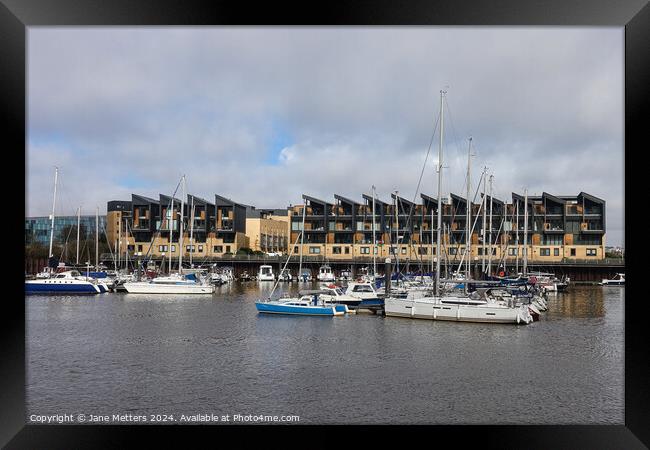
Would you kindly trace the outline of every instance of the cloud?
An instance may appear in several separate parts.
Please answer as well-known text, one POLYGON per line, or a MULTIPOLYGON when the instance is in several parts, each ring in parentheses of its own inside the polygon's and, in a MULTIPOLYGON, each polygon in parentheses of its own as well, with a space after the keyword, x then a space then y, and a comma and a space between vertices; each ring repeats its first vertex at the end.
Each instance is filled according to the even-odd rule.
MULTIPOLYGON (((259 207, 282 207, 300 202, 302 192, 331 200, 335 192, 358 200, 374 184, 385 201, 395 189, 408 198, 413 197, 438 114, 440 89, 449 85, 445 106, 444 192, 464 193, 468 135, 474 137, 473 186, 485 164, 495 176, 495 196, 509 200, 511 191, 548 192, 566 196, 585 191, 607 200, 608 242, 622 243, 623 214, 623 30, 613 28, 371 27, 57 28, 40 27, 28 29, 28 142, 27 215, 49 214, 54 164, 62 167, 62 180, 70 189, 71 215, 78 203, 105 206, 108 200, 130 198, 131 192, 154 196, 172 191, 183 173, 187 175, 189 191, 209 199, 215 192, 259 207)), ((437 187, 434 168, 439 147, 435 136, 420 190, 435 196, 437 187)))

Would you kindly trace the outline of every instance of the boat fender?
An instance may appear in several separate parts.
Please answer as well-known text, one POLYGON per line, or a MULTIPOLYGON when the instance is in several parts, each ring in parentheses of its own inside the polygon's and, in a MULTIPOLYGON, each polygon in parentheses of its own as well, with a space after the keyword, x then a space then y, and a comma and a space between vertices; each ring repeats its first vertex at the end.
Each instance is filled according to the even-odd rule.
POLYGON ((433 309, 433 319, 435 320, 437 317, 437 310, 435 309, 433 309))
POLYGON ((460 318, 460 309, 458 306, 457 310, 457 314, 456 317, 457 315, 457 320, 461 319, 460 318))
POLYGON ((411 308, 411 317, 414 317, 415 309, 415 304, 413 304, 413 306, 411 308))

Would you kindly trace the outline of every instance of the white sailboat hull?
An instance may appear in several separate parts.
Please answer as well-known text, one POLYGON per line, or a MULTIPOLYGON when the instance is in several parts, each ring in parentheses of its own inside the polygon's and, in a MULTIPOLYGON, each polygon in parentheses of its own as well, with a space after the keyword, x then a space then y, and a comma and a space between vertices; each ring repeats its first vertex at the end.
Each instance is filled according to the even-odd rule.
POLYGON ((490 323, 514 323, 526 324, 532 322, 532 318, 529 313, 521 308, 510 308, 497 305, 457 305, 440 303, 439 299, 430 297, 415 299, 406 299, 386 298, 384 304, 386 316, 414 318, 418 319, 439 320, 490 323))
POLYGON ((187 284, 160 284, 145 282, 126 282, 123 286, 128 293, 147 294, 212 294, 215 290, 214 286, 197 284, 193 285, 187 284))

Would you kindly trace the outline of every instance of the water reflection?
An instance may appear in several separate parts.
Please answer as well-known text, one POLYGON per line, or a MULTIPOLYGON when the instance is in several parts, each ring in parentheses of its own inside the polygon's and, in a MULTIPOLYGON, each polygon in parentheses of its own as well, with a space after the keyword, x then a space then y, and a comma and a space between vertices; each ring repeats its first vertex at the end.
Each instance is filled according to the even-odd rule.
MULTIPOLYGON (((275 283, 244 282, 219 286, 214 295, 165 296, 106 294, 89 297, 26 296, 27 412, 52 415, 64 410, 111 414, 120 411, 181 414, 189 411, 224 414, 242 413, 299 414, 303 423, 445 423, 456 424, 505 423, 570 423, 623 424, 623 338, 624 288, 606 288, 598 286, 572 286, 569 292, 548 296, 549 311, 531 325, 496 325, 415 320, 364 314, 335 317, 258 315, 254 302, 269 295, 275 283)), ((273 297, 319 286, 315 283, 279 283, 273 297)))

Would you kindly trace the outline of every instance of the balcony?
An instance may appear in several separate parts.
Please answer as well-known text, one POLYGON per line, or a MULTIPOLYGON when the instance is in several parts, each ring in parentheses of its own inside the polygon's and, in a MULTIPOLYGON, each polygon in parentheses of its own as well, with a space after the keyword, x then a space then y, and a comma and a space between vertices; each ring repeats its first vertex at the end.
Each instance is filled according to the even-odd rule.
POLYGON ((133 228, 134 231, 143 230, 148 231, 150 228, 150 221, 147 219, 141 219, 136 223, 134 223, 133 228))

